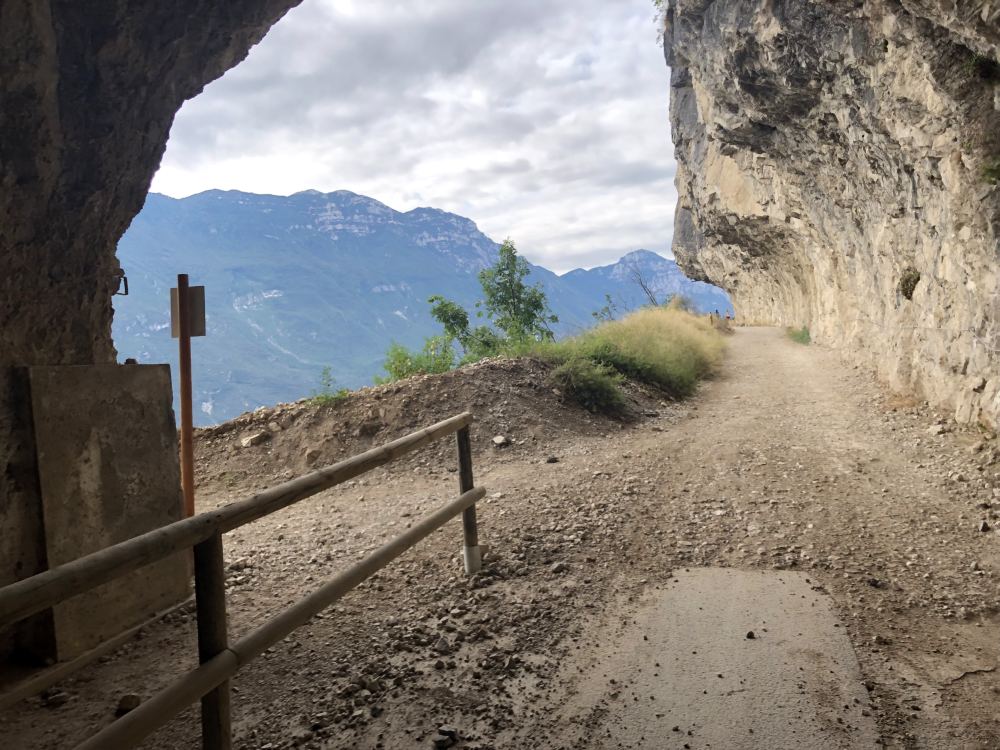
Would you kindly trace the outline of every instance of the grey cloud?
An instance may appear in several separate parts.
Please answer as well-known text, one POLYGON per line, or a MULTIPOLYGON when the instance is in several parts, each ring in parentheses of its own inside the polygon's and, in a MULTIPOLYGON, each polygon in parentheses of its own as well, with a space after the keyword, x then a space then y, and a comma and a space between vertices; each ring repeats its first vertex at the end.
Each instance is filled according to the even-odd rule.
POLYGON ((186 105, 178 116, 155 188, 178 196, 217 186, 269 192, 344 188, 367 194, 402 209, 429 204, 469 216, 483 227, 512 234, 527 256, 564 267, 610 261, 610 255, 641 246, 667 248, 673 209, 673 165, 667 118, 668 74, 656 45, 649 0, 496 0, 471 3, 466 0, 307 0, 272 31, 244 62, 186 105))

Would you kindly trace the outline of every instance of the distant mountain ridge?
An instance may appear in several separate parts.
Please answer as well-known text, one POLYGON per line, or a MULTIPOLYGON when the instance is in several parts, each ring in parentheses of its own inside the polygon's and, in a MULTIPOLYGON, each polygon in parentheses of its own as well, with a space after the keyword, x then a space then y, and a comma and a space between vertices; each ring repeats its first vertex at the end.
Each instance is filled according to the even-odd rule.
MULTIPOLYGON (((430 316, 427 297, 438 293, 470 307, 481 297, 477 273, 496 261, 498 244, 478 230, 470 219, 429 207, 400 212, 370 198, 342 190, 326 194, 310 190, 285 197, 213 190, 178 200, 152 192, 118 245, 118 256, 129 280, 130 296, 117 297, 113 335, 121 358, 134 357, 141 362, 176 362, 176 342, 169 337, 169 291, 179 271, 189 273, 193 285, 205 284, 208 336, 193 343, 196 422, 206 424, 227 419, 249 409, 306 396, 316 387, 322 368, 329 366, 340 385, 355 388, 372 382, 392 341, 414 347, 441 328, 430 316)), ((593 324, 592 313, 604 305, 605 294, 611 294, 622 313, 646 302, 631 273, 637 268, 659 296, 682 292, 704 310, 730 310, 727 296, 716 287, 687 279, 673 261, 642 249, 624 256, 617 264, 559 275, 533 264, 529 281, 543 283, 552 310, 560 317, 557 335, 573 334, 593 324)))

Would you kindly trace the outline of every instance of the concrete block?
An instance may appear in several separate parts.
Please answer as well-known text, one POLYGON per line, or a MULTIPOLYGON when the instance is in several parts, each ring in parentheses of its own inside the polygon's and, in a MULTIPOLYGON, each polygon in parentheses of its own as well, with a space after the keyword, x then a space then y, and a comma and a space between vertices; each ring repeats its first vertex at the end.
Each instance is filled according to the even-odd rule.
MULTIPOLYGON (((32 410, 42 502, 45 555, 51 568, 182 518, 183 508, 180 486, 177 435, 171 404, 172 392, 168 365, 90 365, 84 366, 32 367, 29 371, 32 410)), ((189 554, 180 554, 143 568, 54 607, 55 660, 71 659, 190 595, 189 554)))

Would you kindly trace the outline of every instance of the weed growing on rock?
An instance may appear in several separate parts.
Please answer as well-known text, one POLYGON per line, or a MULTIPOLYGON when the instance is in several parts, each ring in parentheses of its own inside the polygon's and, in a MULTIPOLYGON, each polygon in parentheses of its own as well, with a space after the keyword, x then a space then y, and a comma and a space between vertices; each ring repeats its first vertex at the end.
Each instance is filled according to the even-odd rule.
POLYGON ((991 58, 974 52, 969 58, 966 64, 966 70, 972 76, 990 83, 1000 81, 1000 63, 991 58))
POLYGON ((1000 184, 1000 158, 995 158, 983 167, 982 174, 985 181, 994 185, 1000 184))
POLYGON ((805 325, 800 328, 787 328, 787 334, 790 339, 800 344, 807 345, 811 343, 811 336, 809 330, 805 325))

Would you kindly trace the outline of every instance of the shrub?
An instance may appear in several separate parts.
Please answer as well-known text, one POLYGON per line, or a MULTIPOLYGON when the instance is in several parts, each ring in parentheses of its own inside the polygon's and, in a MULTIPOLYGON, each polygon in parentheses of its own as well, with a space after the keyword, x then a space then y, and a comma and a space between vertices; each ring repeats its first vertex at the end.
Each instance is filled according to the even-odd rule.
POLYGON ((898 291, 906 300, 912 300, 915 289, 921 277, 920 272, 911 266, 903 270, 898 286, 898 291))
POLYGON ((811 338, 809 330, 806 326, 802 326, 800 329, 792 328, 787 329, 787 334, 794 342, 805 345, 809 344, 811 342, 811 338))
POLYGON ((349 395, 350 391, 345 388, 337 388, 335 378, 333 377, 331 368, 328 366, 322 369, 319 380, 320 384, 319 388, 312 392, 310 399, 313 403, 323 405, 336 403, 344 399, 349 395))
POLYGON ((412 351, 397 343, 393 343, 389 348, 383 365, 387 376, 374 378, 377 383, 387 383, 420 374, 433 374, 447 372, 455 366, 455 352, 450 338, 442 336, 428 338, 419 352, 412 351))
POLYGON ((615 413, 624 407, 624 397, 619 386, 622 377, 609 366, 596 363, 586 357, 573 356, 562 363, 549 374, 550 383, 569 398, 592 412, 615 413))

